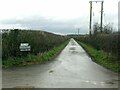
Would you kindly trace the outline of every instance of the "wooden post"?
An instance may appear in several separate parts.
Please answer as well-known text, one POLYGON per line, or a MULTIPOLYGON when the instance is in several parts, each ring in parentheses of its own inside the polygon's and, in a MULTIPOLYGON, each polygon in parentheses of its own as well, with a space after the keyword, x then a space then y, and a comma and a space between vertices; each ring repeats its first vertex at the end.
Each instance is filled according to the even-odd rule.
POLYGON ((91 38, 91 32, 92 20, 92 1, 90 1, 90 19, 89 30, 89 34, 91 38))

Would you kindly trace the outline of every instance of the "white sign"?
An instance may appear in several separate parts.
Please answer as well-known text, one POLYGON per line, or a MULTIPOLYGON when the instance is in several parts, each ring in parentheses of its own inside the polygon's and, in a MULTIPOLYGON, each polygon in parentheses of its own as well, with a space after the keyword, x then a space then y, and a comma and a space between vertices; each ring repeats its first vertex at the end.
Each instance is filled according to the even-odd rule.
POLYGON ((26 43, 21 43, 20 47, 21 46, 28 46, 30 44, 26 43))
POLYGON ((20 47, 20 51, 30 51, 31 50, 31 46, 27 43, 21 43, 19 49, 20 47))

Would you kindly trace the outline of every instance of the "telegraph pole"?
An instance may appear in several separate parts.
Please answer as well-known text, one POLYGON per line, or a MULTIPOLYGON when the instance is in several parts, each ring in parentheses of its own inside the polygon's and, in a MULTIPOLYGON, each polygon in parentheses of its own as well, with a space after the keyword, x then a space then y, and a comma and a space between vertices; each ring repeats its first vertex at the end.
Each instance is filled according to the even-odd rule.
POLYGON ((91 38, 91 32, 92 20, 92 1, 90 1, 90 19, 89 30, 89 34, 91 38))
POLYGON ((95 3, 100 2, 101 2, 101 15, 100 28, 101 34, 102 32, 102 26, 103 14, 103 1, 92 1, 88 2, 90 3, 90 19, 89 32, 89 33, 91 37, 91 32, 92 28, 91 30, 92 24, 92 2, 97 2, 95 3))
POLYGON ((78 36, 79 34, 79 27, 78 29, 78 36))
POLYGON ((103 1, 101 1, 101 22, 100 26, 101 32, 102 34, 102 26, 103 14, 103 1))

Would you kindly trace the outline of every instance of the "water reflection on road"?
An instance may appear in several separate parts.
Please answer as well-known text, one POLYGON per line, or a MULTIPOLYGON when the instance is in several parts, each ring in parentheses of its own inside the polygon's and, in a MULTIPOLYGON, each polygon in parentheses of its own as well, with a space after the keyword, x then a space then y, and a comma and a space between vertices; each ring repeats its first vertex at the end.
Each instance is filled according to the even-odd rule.
POLYGON ((71 39, 69 43, 56 59, 40 65, 35 65, 20 67, 15 67, 8 69, 3 69, 3 88, 23 87, 27 87, 44 88, 117 88, 118 86, 118 77, 117 73, 115 73, 104 68, 97 64, 93 62, 92 61, 91 59, 86 53, 81 46, 79 46, 77 42, 73 39, 71 39))

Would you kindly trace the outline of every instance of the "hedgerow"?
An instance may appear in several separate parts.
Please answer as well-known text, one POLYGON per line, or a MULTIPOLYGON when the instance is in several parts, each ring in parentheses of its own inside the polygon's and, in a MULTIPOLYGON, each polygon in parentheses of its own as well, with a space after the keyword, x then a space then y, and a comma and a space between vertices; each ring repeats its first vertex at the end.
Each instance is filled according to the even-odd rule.
POLYGON ((14 58, 19 57, 24 57, 28 55, 29 54, 38 55, 36 54, 40 53, 38 54, 43 53, 50 50, 59 45, 65 42, 68 38, 66 36, 58 35, 42 31, 28 30, 24 30, 14 29, 7 33, 3 33, 2 36, 2 59, 5 60, 10 57, 14 58), (21 52, 19 48, 20 44, 21 43, 29 43, 31 47, 31 51, 29 52, 21 52))

